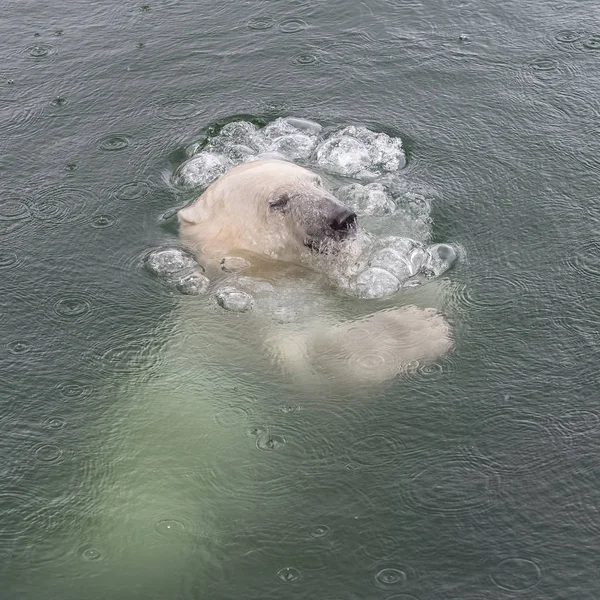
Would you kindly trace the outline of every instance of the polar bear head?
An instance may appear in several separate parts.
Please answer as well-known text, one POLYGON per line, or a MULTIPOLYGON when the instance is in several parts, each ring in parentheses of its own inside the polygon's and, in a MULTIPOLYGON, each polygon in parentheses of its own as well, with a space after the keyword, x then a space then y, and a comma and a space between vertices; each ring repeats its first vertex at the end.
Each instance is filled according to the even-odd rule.
POLYGON ((186 243, 204 255, 222 256, 234 250, 244 250, 276 258, 288 258, 308 248, 325 253, 356 229, 356 214, 323 188, 321 178, 316 174, 294 164, 278 160, 249 162, 233 168, 217 180, 191 205, 179 211, 180 232, 186 243))

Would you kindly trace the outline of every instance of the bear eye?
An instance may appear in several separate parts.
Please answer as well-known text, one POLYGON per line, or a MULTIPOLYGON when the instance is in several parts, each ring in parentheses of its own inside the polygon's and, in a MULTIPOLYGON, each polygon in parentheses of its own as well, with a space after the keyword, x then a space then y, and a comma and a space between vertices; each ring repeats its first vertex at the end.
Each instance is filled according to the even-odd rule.
POLYGON ((290 198, 287 193, 283 193, 276 197, 270 204, 270 209, 282 209, 288 205, 290 198))

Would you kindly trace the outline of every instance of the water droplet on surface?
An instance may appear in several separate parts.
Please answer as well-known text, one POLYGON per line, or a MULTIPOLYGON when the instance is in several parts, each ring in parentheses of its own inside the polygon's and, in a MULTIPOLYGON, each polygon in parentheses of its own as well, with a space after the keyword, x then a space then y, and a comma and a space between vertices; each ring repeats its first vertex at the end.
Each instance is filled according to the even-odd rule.
POLYGON ((42 422, 42 426, 47 429, 56 430, 64 428, 67 422, 63 419, 58 417, 48 417, 42 422))
POLYGON ((583 38, 583 34, 575 31, 567 30, 562 30, 555 34, 555 38, 557 42, 568 44, 574 43, 581 40, 583 38))
POLYGON ((600 35, 593 35, 583 40, 583 47, 588 50, 592 50, 595 51, 600 50, 600 35))
POLYGON ((33 345, 27 341, 19 340, 15 340, 8 343, 7 348, 10 353, 16 355, 29 353, 33 349, 33 345))
POLYGON ((256 447, 260 450, 267 451, 271 451, 279 449, 283 447, 286 441, 284 436, 275 434, 268 434, 264 435, 260 435, 256 442, 256 447))
POLYGON ((93 390, 91 386, 84 384, 76 382, 62 382, 57 387, 61 396, 68 399, 83 398, 90 396, 93 390))
POLYGON ((254 18, 249 20, 246 25, 249 29, 256 30, 265 30, 269 29, 273 27, 274 23, 273 19, 264 17, 265 18, 254 18))
POLYGON ((96 229, 103 229, 113 227, 118 221, 117 217, 113 215, 107 214, 100 214, 92 217, 91 226, 96 229))
POLYGON ((186 530, 186 527, 184 523, 178 520, 174 519, 166 519, 158 522, 155 527, 156 531, 160 534, 164 536, 172 536, 180 534, 186 530))
POLYGON ((406 574, 401 570, 394 568, 384 568, 379 571, 375 576, 376 582, 386 587, 392 586, 405 583, 407 578, 406 574))
POLYGON ((296 33, 301 31, 307 28, 308 24, 304 20, 300 19, 291 18, 283 21, 278 26, 279 30, 283 33, 296 33))
POLYGON ((331 531, 329 527, 325 525, 317 525, 312 528, 309 535, 314 538, 321 538, 330 535, 331 531))
POLYGON ((51 45, 39 44, 28 48, 28 53, 31 58, 36 59, 41 59, 46 57, 54 53, 54 49, 51 45))
POLYGON ((52 307, 53 315, 63 320, 81 320, 90 314, 92 310, 92 305, 90 300, 82 294, 71 294, 67 296, 55 297, 49 301, 52 307))
POLYGON ((314 64, 319 62, 319 55, 307 52, 302 53, 298 54, 293 57, 293 62, 298 65, 302 66, 306 66, 314 64))
POLYGON ((100 559, 102 555, 100 551, 96 548, 92 547, 85 547, 80 550, 80 555, 84 560, 89 561, 95 561, 100 559))
POLYGON ((98 142, 98 146, 101 150, 110 152, 115 151, 120 151, 125 149, 129 146, 130 142, 128 136, 124 135, 117 134, 113 134, 102 137, 98 142))
POLYGON ((293 583, 301 579, 301 572, 297 569, 293 567, 287 567, 280 569, 277 573, 277 577, 282 581, 286 583, 293 583))

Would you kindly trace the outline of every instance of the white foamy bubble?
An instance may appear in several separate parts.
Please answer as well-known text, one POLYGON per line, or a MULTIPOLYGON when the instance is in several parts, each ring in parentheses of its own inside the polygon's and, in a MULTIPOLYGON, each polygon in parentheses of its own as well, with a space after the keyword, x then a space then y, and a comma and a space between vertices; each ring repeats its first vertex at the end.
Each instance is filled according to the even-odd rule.
POLYGON ((429 246, 426 251, 427 257, 423 265, 422 270, 428 277, 438 277, 448 270, 456 262, 458 255, 456 250, 452 245, 441 243, 429 246))
POLYGON ((182 164, 176 172, 174 176, 175 184, 190 188, 207 186, 228 170, 234 164, 227 156, 210 152, 201 152, 182 164))
POLYGON ((387 270, 377 267, 370 267, 358 275, 355 282, 356 291, 359 297, 367 299, 383 298, 392 294, 398 291, 401 284, 399 280, 387 270))
POLYGON ((318 166, 331 172, 347 176, 363 178, 370 178, 396 172, 405 166, 406 160, 401 140, 397 138, 393 138, 383 133, 376 133, 364 127, 349 126, 335 133, 317 147, 316 153, 318 166))
POLYGON ((169 277, 188 270, 196 268, 198 266, 195 260, 189 255, 179 248, 167 248, 150 252, 145 259, 145 264, 146 268, 156 275, 164 277, 169 277))
POLYGON ((302 133, 292 133, 279 137, 271 143, 270 150, 280 153, 290 160, 301 159, 308 158, 316 146, 317 141, 316 138, 302 133))
POLYGON ((413 273, 414 274, 419 273, 422 269, 428 257, 428 255, 425 249, 421 247, 415 247, 409 254, 409 259, 413 273))
POLYGON ((375 253, 369 262, 369 266, 380 268, 386 270, 399 280, 400 284, 402 284, 415 274, 411 264, 406 256, 391 248, 383 248, 375 253))
POLYGON ((318 136, 322 129, 321 125, 315 122, 304 119, 291 117, 282 117, 274 120, 263 128, 262 133, 267 139, 274 140, 285 135, 301 133, 313 137, 318 136))
POLYGON ((373 245, 373 250, 376 251, 385 248, 391 248, 398 252, 400 255, 408 257, 415 249, 424 248, 423 244, 411 238, 396 236, 386 236, 375 241, 373 245))
POLYGON ((247 146, 257 153, 263 150, 265 145, 262 132, 258 127, 252 123, 245 121, 235 121, 227 124, 219 131, 218 135, 209 140, 209 144, 216 148, 222 148, 237 145, 247 146))
POLYGON ((377 183, 372 183, 365 185, 354 183, 338 189, 336 193, 339 199, 356 212, 358 216, 383 216, 393 214, 396 209, 396 205, 387 191, 384 185, 377 183))
POLYGON ((318 166, 329 172, 350 177, 364 177, 375 176, 368 170, 371 162, 368 150, 363 143, 351 137, 335 136, 324 141, 319 144, 316 150, 316 161, 318 166))
POLYGON ((322 126, 318 123, 307 119, 292 117, 288 117, 285 119, 287 123, 298 130, 310 135, 316 136, 320 134, 322 130, 322 126))
POLYGON ((217 303, 224 309, 234 312, 246 312, 252 309, 254 302, 253 298, 248 293, 232 288, 221 288, 216 294, 217 303))
POLYGON ((175 286, 180 293, 187 295, 202 295, 206 293, 210 284, 209 279, 204 275, 202 271, 197 269, 193 272, 179 278, 175 282, 175 286))

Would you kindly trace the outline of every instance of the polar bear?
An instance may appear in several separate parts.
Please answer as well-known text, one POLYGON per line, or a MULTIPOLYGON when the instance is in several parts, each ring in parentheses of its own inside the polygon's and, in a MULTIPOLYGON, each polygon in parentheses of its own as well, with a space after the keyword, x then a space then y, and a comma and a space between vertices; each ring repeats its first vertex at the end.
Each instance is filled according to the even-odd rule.
MULTIPOLYGON (((225 257, 242 256, 248 266, 245 275, 277 282, 280 289, 294 278, 302 277, 302 269, 315 268, 307 259, 312 254, 335 256, 356 233, 358 226, 356 214, 325 189, 321 176, 295 164, 280 160, 262 160, 236 166, 219 178, 198 199, 178 212, 181 239, 207 270, 211 279, 222 277, 218 266, 225 257)), ((452 346, 449 325, 436 310, 405 306, 395 306, 342 321, 319 317, 289 326, 259 327, 265 346, 273 359, 285 372, 295 375, 304 382, 325 381, 353 386, 383 383, 444 355, 452 346)), ((335 260, 322 263, 331 266, 335 260)))

